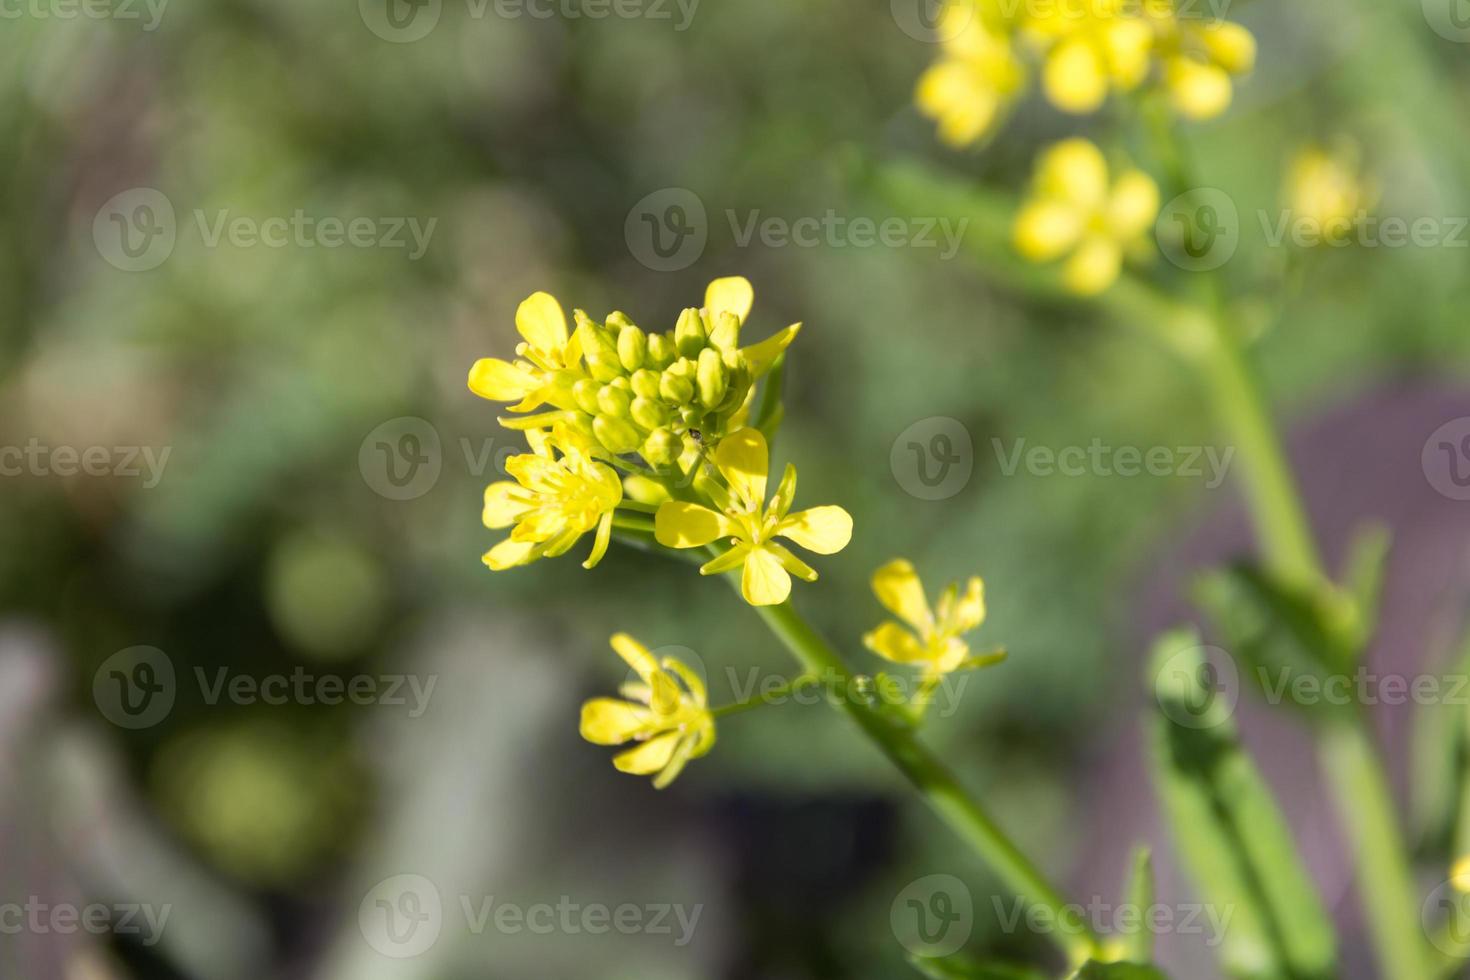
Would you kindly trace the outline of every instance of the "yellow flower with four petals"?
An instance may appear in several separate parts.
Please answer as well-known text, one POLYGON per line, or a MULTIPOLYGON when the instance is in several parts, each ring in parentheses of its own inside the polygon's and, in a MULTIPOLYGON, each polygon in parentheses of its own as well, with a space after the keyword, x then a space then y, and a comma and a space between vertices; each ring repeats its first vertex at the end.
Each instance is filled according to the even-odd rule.
POLYGON ((707 479, 695 485, 708 492, 716 508, 686 501, 665 501, 655 515, 655 537, 662 546, 681 549, 702 547, 728 537, 732 547, 700 568, 706 575, 742 569, 742 595, 752 605, 774 605, 787 600, 793 574, 807 581, 817 580, 817 572, 773 539, 782 536, 807 550, 824 555, 838 553, 851 541, 852 519, 842 507, 830 505, 789 513, 796 489, 796 469, 789 464, 769 505, 764 502, 768 481, 769 455, 765 437, 756 428, 743 428, 723 438, 713 455, 713 463, 728 487, 707 479))
POLYGON ((993 652, 972 658, 970 645, 960 637, 983 624, 986 613, 983 582, 978 576, 968 579, 962 594, 958 583, 951 583, 939 598, 936 608, 931 609, 914 566, 906 559, 895 559, 877 570, 872 577, 872 588, 880 603, 903 622, 886 621, 863 637, 864 644, 875 653, 891 662, 922 668, 924 681, 931 682, 956 671, 987 666, 1004 658, 1004 652, 993 652))
POLYGON ((619 633, 610 638, 612 647, 637 674, 641 682, 626 684, 620 690, 626 700, 599 698, 587 701, 582 708, 580 730, 583 738, 595 744, 612 746, 635 742, 635 746, 613 757, 617 770, 637 775, 654 775, 653 786, 662 789, 677 777, 687 763, 708 753, 717 739, 713 716, 707 707, 706 686, 695 672, 675 657, 656 659, 646 647, 627 634, 619 633))

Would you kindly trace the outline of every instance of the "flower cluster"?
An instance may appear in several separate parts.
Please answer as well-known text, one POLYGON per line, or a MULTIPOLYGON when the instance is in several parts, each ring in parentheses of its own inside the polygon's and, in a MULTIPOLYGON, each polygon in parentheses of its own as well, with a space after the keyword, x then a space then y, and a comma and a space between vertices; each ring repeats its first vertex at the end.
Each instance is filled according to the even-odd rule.
POLYGON ((1016 217, 1013 232, 1016 249, 1031 261, 1048 262, 1066 257, 1062 270, 1064 285, 1077 294, 1096 295, 1117 280, 1126 251, 1141 250, 1159 211, 1159 192, 1154 180, 1140 170, 1128 168, 1111 181, 1108 165, 1100 149, 1090 142, 1079 138, 1055 144, 1040 156, 1033 180, 1031 195, 1016 217))
POLYGON ((938 23, 942 54, 918 81, 915 99, 921 111, 937 121, 941 138, 955 146, 969 145, 986 135, 1025 88, 1029 63, 1038 64, 1042 91, 1055 106, 1069 113, 1091 113, 1102 106, 1110 92, 1129 93, 1153 79, 1179 115, 1198 120, 1213 118, 1225 110, 1232 100, 1233 78, 1253 69, 1256 44, 1248 29, 1224 20, 1193 19, 1172 0, 1054 0, 1018 4, 995 0, 948 0, 938 23))
POLYGON ((952 672, 978 668, 998 662, 1005 654, 997 652, 972 657, 970 645, 960 637, 982 625, 986 615, 983 581, 978 577, 969 578, 962 593, 958 583, 951 583, 941 595, 935 608, 930 607, 920 580, 911 562, 896 558, 877 570, 872 577, 872 588, 880 603, 903 622, 886 621, 863 637, 864 645, 890 662, 922 668, 922 680, 928 684, 952 672))

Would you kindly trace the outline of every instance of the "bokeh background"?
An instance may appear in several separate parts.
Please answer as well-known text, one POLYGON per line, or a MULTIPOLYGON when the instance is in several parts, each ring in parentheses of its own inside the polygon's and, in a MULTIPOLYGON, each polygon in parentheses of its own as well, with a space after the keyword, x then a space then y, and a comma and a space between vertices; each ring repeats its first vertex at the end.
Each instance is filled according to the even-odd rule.
MULTIPOLYGON (((1110 114, 1080 121, 1028 100, 991 144, 965 153, 944 149, 910 103, 914 81, 934 54, 903 3, 647 1, 626 16, 577 5, 241 0, 81 8, 42 0, 7 6, 0 45, 0 444, 29 454, 0 480, 0 900, 12 903, 172 910, 159 933, 24 928, 0 934, 0 977, 77 979, 890 978, 908 974, 889 914, 902 889, 934 872, 959 874, 975 901, 970 950, 1046 961, 1045 939, 1005 930, 993 899, 1004 894, 832 710, 789 704, 730 719, 715 751, 660 794, 576 735, 577 705, 623 677, 606 637, 618 629, 698 655, 721 702, 737 678, 790 672, 785 655, 726 590, 658 557, 618 550, 590 574, 568 559, 492 576, 478 558, 498 536, 479 526, 480 493, 518 443, 464 384, 475 358, 510 354, 516 303, 539 288, 599 317, 614 308, 661 330, 718 275, 745 274, 757 289, 750 337, 799 321, 779 456, 800 461, 804 501, 841 503, 856 516, 856 540, 797 600, 868 671, 858 637, 881 618, 866 576, 890 556, 911 556, 931 585, 977 572, 987 579, 992 614, 977 642, 1010 647, 1006 665, 974 676, 930 736, 1029 851, 1075 895, 1116 899, 1131 844, 1157 844, 1165 901, 1190 900, 1158 821, 1136 727, 1149 698, 1143 658, 1153 632, 1188 618, 1191 574, 1252 547, 1233 484, 1196 476, 1046 475, 1001 465, 1016 446, 1227 447, 1193 374, 1142 330, 1019 286, 970 246, 995 231, 998 214, 965 195, 1021 188, 1038 147, 1065 134, 1109 132, 1110 114), (692 935, 472 927, 465 906, 557 904, 698 907, 692 935), (409 959, 383 956, 364 925, 386 880, 429 880, 444 904, 438 940, 409 959), (743 238, 749 222, 831 216, 966 228, 958 245, 864 245, 842 231, 808 246, 743 238), (215 228, 301 218, 369 221, 363 244, 326 247, 324 225, 275 246, 215 228), (362 684, 362 704, 210 693, 295 676, 362 684), (938 500, 917 480, 908 444, 942 430, 965 460, 938 500), (118 675, 168 687, 166 709, 120 713, 118 675), (651 233, 699 229, 672 257, 653 249, 651 233)), ((1440 491, 1420 456, 1430 432, 1470 413, 1467 248, 1272 248, 1255 216, 1279 209, 1282 170, 1302 142, 1347 137, 1362 148, 1382 216, 1470 216, 1470 49, 1415 0, 1260 0, 1231 10, 1261 41, 1259 65, 1225 118, 1185 130, 1200 179, 1238 207, 1242 232, 1225 281, 1261 335, 1256 349, 1330 558, 1365 518, 1384 519, 1398 537, 1378 665, 1410 673, 1453 654, 1470 583, 1465 503, 1440 491)), ((1240 716, 1355 953, 1350 874, 1300 726, 1245 699, 1240 716)), ((1413 708, 1378 713, 1415 839, 1432 837, 1434 786, 1411 788, 1413 708)), ((1202 936, 1166 936, 1163 962, 1190 978, 1215 975, 1202 936)))

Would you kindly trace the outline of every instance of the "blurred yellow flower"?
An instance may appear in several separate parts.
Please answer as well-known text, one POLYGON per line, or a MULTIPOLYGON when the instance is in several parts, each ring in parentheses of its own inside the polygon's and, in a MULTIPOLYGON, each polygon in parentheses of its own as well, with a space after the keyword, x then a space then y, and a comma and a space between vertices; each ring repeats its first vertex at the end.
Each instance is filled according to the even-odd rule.
POLYGON ((612 647, 639 676, 641 683, 625 684, 619 691, 627 700, 600 698, 587 701, 581 711, 580 733, 585 740, 600 745, 622 745, 632 741, 640 744, 613 757, 617 770, 637 775, 656 774, 652 785, 661 790, 677 777, 689 760, 706 755, 716 742, 715 719, 708 709, 705 685, 696 673, 675 657, 657 660, 645 646, 627 634, 619 633, 610 638, 612 647))
POLYGON ((1452 887, 1463 894, 1470 894, 1470 855, 1466 855, 1459 858, 1453 865, 1450 872, 1449 880, 1452 887))
POLYGON ((1160 62, 1163 83, 1175 111, 1188 119, 1203 120, 1217 116, 1229 108, 1233 95, 1233 77, 1248 73, 1254 68, 1256 49, 1255 37, 1241 25, 1221 19, 1203 20, 1181 15, 1172 0, 1150 0, 1144 8, 1153 24, 1157 35, 1156 46, 1160 62))
POLYGON ((1024 70, 1014 51, 1009 31, 994 13, 977 0, 949 0, 941 12, 938 31, 944 39, 940 58, 924 72, 917 83, 915 99, 920 111, 937 122, 941 139, 954 146, 965 146, 985 136, 1024 84, 1024 70))
POLYGON ((1039 159, 1030 197, 1017 215, 1013 229, 1014 245, 1023 256, 1035 262, 1049 262, 1067 256, 1062 270, 1066 287, 1081 295, 1095 295, 1107 289, 1119 276, 1125 250, 1141 247, 1159 211, 1158 187, 1148 175, 1136 169, 1125 170, 1110 185, 1108 167, 1101 151, 1093 143, 1080 138, 1063 141, 1046 150, 1039 159))
POLYGON ((570 549, 582 535, 596 528, 594 547, 583 567, 594 567, 608 548, 614 511, 622 499, 622 484, 615 470, 591 458, 570 439, 531 430, 527 434, 534 452, 513 457, 506 463, 506 471, 514 480, 496 482, 485 488, 483 518, 486 528, 497 529, 515 525, 510 535, 485 554, 482 561, 495 572, 561 554, 570 549))
POLYGON ((1369 204, 1370 194, 1360 177, 1351 151, 1345 150, 1332 154, 1317 146, 1309 146, 1297 152, 1288 166, 1285 189, 1287 202, 1294 221, 1312 223, 1320 234, 1312 239, 1330 244, 1346 240, 1369 204))
POLYGON ((1042 87, 1051 103, 1070 113, 1090 113, 1102 105, 1111 89, 1124 92, 1133 90, 1147 77, 1155 32, 1147 22, 1133 14, 1135 0, 1059 0, 1055 3, 1039 4, 1024 23, 1023 32, 1043 54, 1042 87))
POLYGON ((731 538, 730 550, 702 566, 701 573, 708 575, 742 568, 742 595, 751 605, 773 605, 785 601, 791 589, 790 574, 814 582, 818 573, 773 539, 783 536, 810 551, 825 555, 840 552, 851 539, 852 519, 842 507, 828 505, 789 514, 796 487, 796 467, 788 465, 770 505, 762 504, 768 483, 769 455, 765 437, 755 428, 744 428, 724 438, 713 453, 713 462, 727 486, 708 480, 697 485, 712 498, 715 508, 681 500, 661 503, 655 517, 655 537, 661 545, 679 549, 701 547, 723 538, 731 538))
POLYGON ((983 581, 978 577, 970 577, 962 594, 958 583, 951 583, 940 597, 936 608, 931 610, 918 575, 909 560, 896 559, 879 568, 873 575, 872 588, 879 601, 909 628, 890 619, 863 637, 866 647, 885 659, 900 664, 922 667, 925 681, 933 680, 958 670, 986 666, 1003 659, 1004 653, 992 653, 972 658, 970 645, 959 637, 981 626, 986 616, 983 581))

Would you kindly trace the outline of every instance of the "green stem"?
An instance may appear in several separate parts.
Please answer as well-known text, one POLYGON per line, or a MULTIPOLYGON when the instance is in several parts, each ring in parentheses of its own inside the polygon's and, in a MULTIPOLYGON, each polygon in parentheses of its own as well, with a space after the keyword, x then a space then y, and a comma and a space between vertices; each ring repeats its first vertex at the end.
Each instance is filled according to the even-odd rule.
MULTIPOLYGON (((1021 897, 1052 912, 1058 928, 1052 937, 1076 966, 1098 952, 1098 940, 1078 914, 1067 906, 1054 888, 961 785, 954 775, 906 729, 863 700, 847 696, 833 699, 922 795, 929 806, 1021 897)), ((832 678, 838 691, 855 690, 847 666, 824 638, 797 613, 788 601, 779 605, 755 607, 773 633, 790 650, 807 673, 832 678)))
POLYGON ((721 706, 711 710, 711 715, 717 719, 739 714, 771 703, 789 694, 793 694, 807 684, 816 683, 818 679, 808 674, 804 674, 786 681, 773 690, 754 698, 721 706))

